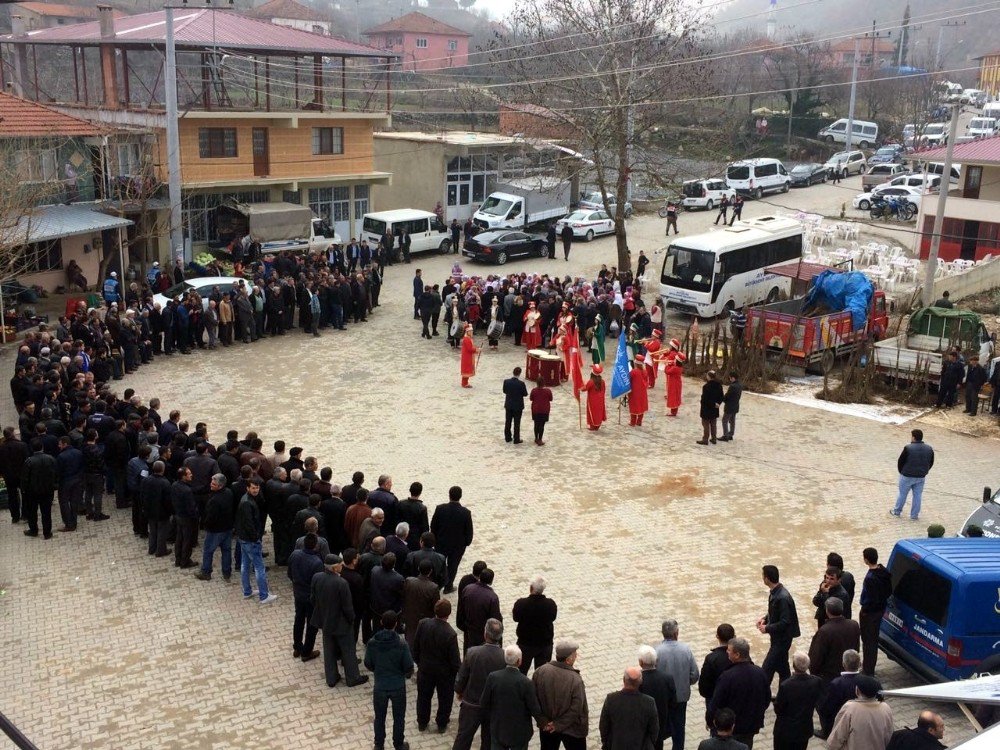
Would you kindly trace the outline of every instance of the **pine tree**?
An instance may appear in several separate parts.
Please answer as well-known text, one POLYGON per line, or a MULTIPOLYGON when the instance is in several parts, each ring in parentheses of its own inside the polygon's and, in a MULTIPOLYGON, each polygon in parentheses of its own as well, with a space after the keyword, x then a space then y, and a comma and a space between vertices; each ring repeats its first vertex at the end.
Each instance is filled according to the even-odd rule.
POLYGON ((907 65, 907 58, 909 39, 911 13, 909 2, 905 8, 901 24, 899 37, 897 43, 896 50, 897 58, 901 67, 907 65))

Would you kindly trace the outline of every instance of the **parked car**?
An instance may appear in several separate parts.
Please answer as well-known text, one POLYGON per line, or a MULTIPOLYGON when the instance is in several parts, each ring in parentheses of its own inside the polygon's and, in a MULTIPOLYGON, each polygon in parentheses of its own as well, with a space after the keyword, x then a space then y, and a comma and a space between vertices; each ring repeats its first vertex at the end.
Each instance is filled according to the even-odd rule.
POLYGON ((838 173, 843 177, 848 177, 852 174, 862 174, 865 170, 867 166, 867 161, 863 152, 859 150, 853 150, 834 153, 824 165, 830 175, 838 173))
MULTIPOLYGON (((578 209, 600 210, 604 212, 605 208, 604 197, 600 191, 584 193, 578 205, 578 209)), ((612 216, 616 214, 617 198, 612 194, 607 197, 607 206, 612 216)), ((633 212, 633 207, 631 202, 626 202, 624 212, 625 218, 630 218, 633 212)))
POLYGON ((906 149, 902 144, 890 144, 882 146, 867 159, 869 166, 876 164, 881 164, 902 163, 905 157, 906 149))
MULTIPOLYGON (((854 120, 851 124, 851 143, 863 148, 869 148, 878 141, 879 128, 876 122, 854 120)), ((847 132, 848 118, 841 118, 819 131, 818 138, 829 143, 847 143, 847 132)))
POLYGON ((992 117, 974 117, 969 122, 967 126, 967 135, 974 138, 992 137, 998 132, 998 120, 992 117))
POLYGON ((874 197, 888 198, 889 197, 903 198, 919 210, 921 198, 925 192, 920 189, 902 186, 894 186, 886 184, 877 187, 871 191, 859 194, 852 200, 852 207, 867 212, 871 207, 874 197))
POLYGON ((806 163, 794 166, 790 171, 791 183, 791 187, 806 187, 814 184, 826 182, 828 178, 828 173, 823 164, 815 163, 806 163))
POLYGON ((246 279, 235 277, 220 277, 200 277, 187 279, 169 288, 162 293, 153 294, 153 302, 158 304, 163 308, 169 300, 183 295, 192 290, 198 293, 202 299, 203 307, 207 308, 209 299, 208 295, 212 292, 214 286, 218 286, 220 293, 224 295, 232 291, 239 286, 246 286, 250 290, 246 279))
POLYGON ((903 145, 908 148, 914 148, 916 144, 915 139, 915 135, 917 127, 914 123, 903 125, 902 134, 903 145))
POLYGON ((545 237, 537 234, 531 234, 515 230, 483 231, 468 240, 464 246, 463 255, 476 260, 495 263, 499 265, 505 264, 510 257, 519 256, 541 256, 545 250, 545 237))
POLYGON ((969 104, 977 108, 981 108, 985 104, 986 98, 986 92, 978 89, 971 89, 966 89, 962 92, 961 103, 965 104, 969 104))
POLYGON ((682 186, 682 206, 687 209, 700 208, 711 210, 719 204, 724 196, 731 201, 736 197, 736 191, 728 186, 725 180, 719 179, 710 179, 706 180, 689 180, 684 182, 682 186))
POLYGON ((906 173, 907 169, 904 165, 891 163, 883 163, 870 166, 866 173, 862 176, 862 191, 869 191, 876 186, 887 182, 895 177, 906 173))
POLYGON ((927 174, 920 172, 911 172, 892 178, 887 184, 894 187, 903 186, 923 189, 926 191, 937 189, 940 185, 941 179, 940 175, 931 173, 927 174))
POLYGON ((786 169, 780 160, 771 158, 759 158, 735 162, 728 166, 726 180, 728 187, 743 195, 759 200, 765 193, 776 192, 788 192, 791 180, 786 169))
POLYGON ((582 238, 590 242, 596 235, 613 233, 615 229, 615 222, 605 211, 601 210, 594 211, 578 210, 559 220, 556 224, 557 235, 561 232, 564 226, 568 224, 573 231, 574 237, 582 238))
POLYGON ((917 143, 923 147, 934 147, 947 145, 949 123, 927 123, 917 137, 917 143))

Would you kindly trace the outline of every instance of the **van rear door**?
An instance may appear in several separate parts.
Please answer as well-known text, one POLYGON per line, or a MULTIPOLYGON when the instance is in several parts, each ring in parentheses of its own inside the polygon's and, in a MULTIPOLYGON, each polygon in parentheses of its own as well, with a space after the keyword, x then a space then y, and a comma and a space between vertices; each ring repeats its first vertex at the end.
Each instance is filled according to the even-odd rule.
POLYGON ((949 624, 953 581, 933 569, 916 553, 897 547, 890 561, 893 590, 881 627, 881 637, 890 639, 917 667, 926 666, 938 674, 954 680, 958 676, 950 677, 947 656, 948 645, 944 630, 949 624))

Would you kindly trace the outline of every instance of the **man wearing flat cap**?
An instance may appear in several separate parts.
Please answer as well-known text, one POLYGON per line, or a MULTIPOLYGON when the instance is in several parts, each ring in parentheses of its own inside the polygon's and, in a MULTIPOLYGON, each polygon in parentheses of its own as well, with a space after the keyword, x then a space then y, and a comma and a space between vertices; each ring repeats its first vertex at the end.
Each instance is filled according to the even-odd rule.
POLYGON ((368 676, 360 674, 355 645, 353 624, 356 615, 349 585, 340 575, 343 565, 341 555, 329 554, 324 558, 324 570, 314 575, 311 584, 311 599, 313 607, 310 624, 323 630, 323 654, 326 681, 329 687, 334 687, 341 679, 338 667, 338 660, 343 662, 346 674, 346 685, 352 687, 368 681, 368 676))
POLYGON ((584 684, 579 672, 574 666, 578 655, 578 644, 570 640, 560 640, 555 647, 555 660, 538 667, 533 674, 532 679, 542 713, 552 725, 552 731, 543 731, 540 736, 542 750, 555 750, 561 746, 569 750, 585 748, 589 725, 588 706, 584 684))

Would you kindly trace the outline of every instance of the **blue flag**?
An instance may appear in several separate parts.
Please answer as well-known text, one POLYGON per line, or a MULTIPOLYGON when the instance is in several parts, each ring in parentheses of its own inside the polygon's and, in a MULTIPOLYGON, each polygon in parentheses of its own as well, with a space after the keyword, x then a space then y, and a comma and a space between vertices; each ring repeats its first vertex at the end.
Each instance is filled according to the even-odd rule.
POLYGON ((611 399, 617 399, 629 393, 631 389, 625 330, 620 333, 618 344, 611 384, 611 399))

